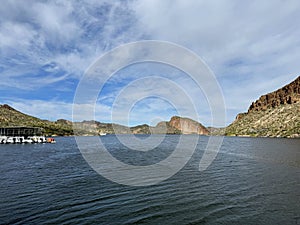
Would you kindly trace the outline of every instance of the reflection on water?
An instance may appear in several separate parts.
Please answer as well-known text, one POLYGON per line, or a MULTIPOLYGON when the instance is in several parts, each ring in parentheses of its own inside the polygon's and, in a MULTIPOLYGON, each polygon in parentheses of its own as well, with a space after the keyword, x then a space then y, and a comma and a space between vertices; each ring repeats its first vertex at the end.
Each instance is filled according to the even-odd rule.
MULTIPOLYGON (((0 171, 1 175, 0 190, 0 224, 39 224, 44 223, 67 224, 216 224, 298 224, 300 216, 300 207, 299 203, 300 195, 300 139, 245 138, 226 137, 216 158, 206 171, 199 172, 199 162, 208 141, 208 137, 200 137, 195 153, 190 160, 180 172, 168 179, 156 185, 141 187, 123 186, 107 180, 96 173, 85 161, 76 146, 74 138, 57 138, 57 144, 31 145, 0 145, 0 171)), ((114 135, 100 137, 112 155, 125 163, 133 165, 150 165, 166 158, 171 154, 178 140, 176 135, 167 136, 161 145, 149 151, 132 151, 118 142, 114 135)), ((88 141, 92 147, 93 143, 88 141)))

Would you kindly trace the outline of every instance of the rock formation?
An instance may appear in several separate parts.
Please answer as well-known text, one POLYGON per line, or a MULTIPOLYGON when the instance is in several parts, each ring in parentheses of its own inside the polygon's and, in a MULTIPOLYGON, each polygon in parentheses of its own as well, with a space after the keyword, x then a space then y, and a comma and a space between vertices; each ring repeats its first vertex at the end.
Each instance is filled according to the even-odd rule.
POLYGON ((209 131, 200 123, 188 118, 182 118, 177 116, 173 116, 169 122, 169 125, 174 128, 180 131, 181 131, 182 134, 193 134, 208 135, 209 133, 209 131))
POLYGON ((300 75, 298 78, 289 84, 273 92, 262 96, 256 101, 251 104, 248 110, 248 113, 255 111, 267 110, 269 108, 275 108, 281 105, 292 104, 296 103, 300 101, 300 75))
POLYGON ((262 96, 256 101, 251 104, 247 113, 242 113, 238 114, 234 122, 225 129, 225 135, 248 136, 257 136, 280 137, 300 137, 300 77, 289 84, 271 93, 262 96))

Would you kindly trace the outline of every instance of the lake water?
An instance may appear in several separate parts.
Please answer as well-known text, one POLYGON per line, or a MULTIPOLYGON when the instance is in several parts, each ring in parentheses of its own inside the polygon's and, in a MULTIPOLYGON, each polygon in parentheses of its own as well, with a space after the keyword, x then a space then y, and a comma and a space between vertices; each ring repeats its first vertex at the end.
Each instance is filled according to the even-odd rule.
MULTIPOLYGON (((245 138, 237 137, 225 137, 221 148, 216 158, 206 170, 201 172, 197 168, 209 137, 200 137, 197 147, 192 157, 181 171, 156 185, 138 187, 121 185, 104 178, 94 171, 84 159, 77 147, 75 140, 71 137, 57 137, 57 144, 0 145, 0 172, 1 176, 0 189, 0 224, 244 224, 300 224, 300 139, 245 138)), ((152 151, 144 152, 132 151, 120 144, 114 134, 100 137, 113 156, 126 163, 134 165, 147 165, 158 162, 172 153, 174 147, 171 143, 177 143, 179 136, 173 135, 167 136, 162 144, 152 151)), ((87 143, 91 140, 91 137, 86 137, 87 143)))

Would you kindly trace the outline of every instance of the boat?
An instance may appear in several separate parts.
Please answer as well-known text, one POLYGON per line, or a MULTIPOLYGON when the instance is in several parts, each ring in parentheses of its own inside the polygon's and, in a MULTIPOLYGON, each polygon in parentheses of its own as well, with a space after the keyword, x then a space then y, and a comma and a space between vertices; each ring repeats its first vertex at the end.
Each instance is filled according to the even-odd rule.
POLYGON ((22 136, 23 137, 17 137, 19 141, 18 143, 26 144, 30 144, 34 142, 30 139, 26 138, 22 136))
POLYGON ((26 139, 24 138, 22 143, 27 144, 32 144, 34 142, 30 139, 26 139))
POLYGON ((33 143, 46 143, 47 141, 47 139, 43 136, 31 136, 27 138, 33 141, 33 143))
POLYGON ((100 132, 99 134, 100 136, 104 136, 108 134, 104 132, 100 132))
POLYGON ((11 144, 15 143, 14 140, 14 138, 13 137, 9 137, 7 138, 5 143, 7 144, 11 144))
POLYGON ((47 138, 47 143, 56 143, 55 139, 53 138, 47 138))
POLYGON ((0 136, 0 144, 5 144, 7 139, 7 137, 5 136, 0 136))

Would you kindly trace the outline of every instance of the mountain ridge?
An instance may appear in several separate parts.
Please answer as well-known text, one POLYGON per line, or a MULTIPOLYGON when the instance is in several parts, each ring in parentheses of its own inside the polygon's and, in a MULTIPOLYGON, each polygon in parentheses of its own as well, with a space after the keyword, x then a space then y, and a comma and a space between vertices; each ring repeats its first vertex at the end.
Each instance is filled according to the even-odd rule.
POLYGON ((155 127, 144 124, 132 127, 128 127, 120 124, 104 123, 92 120, 88 121, 85 120, 81 122, 73 122, 63 119, 59 119, 55 121, 42 120, 38 118, 23 113, 6 104, 0 106, 0 126, 3 127, 20 126, 41 127, 46 135, 61 136, 65 136, 74 135, 74 131, 73 128, 75 128, 75 135, 98 135, 102 133, 113 134, 117 133, 120 134, 193 134, 208 135, 209 131, 200 123, 194 120, 187 118, 182 118, 178 116, 174 116, 168 121, 161 121, 155 127))
POLYGON ((277 90, 261 96, 255 101, 250 104, 247 112, 239 113, 231 124, 224 128, 205 127, 200 123, 189 118, 174 116, 168 121, 161 121, 155 126, 150 126, 146 124, 138 125, 133 127, 129 127, 117 124, 108 123, 104 123, 97 121, 91 121, 73 122, 63 119, 55 121, 42 120, 38 118, 23 113, 6 104, 0 106, 0 126, 4 127, 13 126, 25 126, 42 127, 47 135, 58 135, 63 136, 70 135, 74 135, 73 126, 76 126, 76 135, 97 135, 101 133, 115 134, 113 133, 124 134, 188 134, 211 135, 243 136, 264 137, 288 137, 295 138, 300 137, 300 75, 295 80, 288 84, 277 90))
POLYGON ((247 113, 249 113, 255 111, 266 110, 269 108, 275 108, 280 106, 281 105, 292 104, 296 103, 300 101, 300 76, 298 76, 295 80, 281 88, 277 89, 277 90, 261 96, 260 98, 251 104, 249 108, 247 113))

